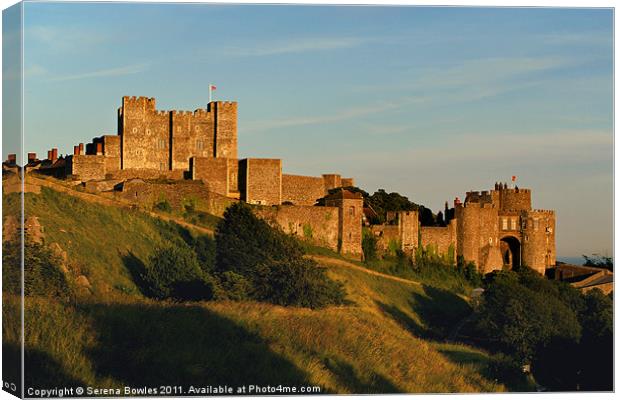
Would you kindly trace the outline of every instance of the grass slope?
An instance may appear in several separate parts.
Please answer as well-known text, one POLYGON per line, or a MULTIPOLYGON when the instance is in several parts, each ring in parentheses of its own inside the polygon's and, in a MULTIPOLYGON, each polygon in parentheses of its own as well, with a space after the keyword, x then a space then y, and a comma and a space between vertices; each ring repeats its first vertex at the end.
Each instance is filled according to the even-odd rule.
MULTIPOLYGON (((43 188, 41 195, 26 194, 26 213, 38 216, 43 227, 46 243, 57 242, 68 252, 70 262, 78 264, 96 289, 93 295, 68 304, 34 296, 26 300, 26 369, 31 374, 26 385, 51 386, 79 384, 102 387, 154 385, 240 385, 245 384, 320 385, 324 392, 342 393, 435 392, 469 392, 506 390, 488 373, 489 355, 468 346, 441 342, 469 311, 468 302, 451 291, 427 285, 400 281, 344 266, 338 258, 325 261, 330 276, 345 283, 350 304, 321 310, 286 308, 250 302, 163 303, 143 298, 133 280, 135 271, 159 243, 181 241, 190 233, 185 229, 138 212, 92 204, 43 188)), ((18 354, 18 327, 4 324, 5 354, 18 354)), ((4 296, 3 316, 9 321, 19 313, 19 298, 4 296)), ((6 196, 4 206, 14 207, 16 199, 6 196)))

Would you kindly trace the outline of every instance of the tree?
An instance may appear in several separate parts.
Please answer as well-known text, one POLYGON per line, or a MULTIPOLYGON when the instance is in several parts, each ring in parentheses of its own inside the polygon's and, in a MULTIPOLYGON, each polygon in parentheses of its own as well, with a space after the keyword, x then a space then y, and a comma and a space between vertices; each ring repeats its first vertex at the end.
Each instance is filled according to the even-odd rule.
POLYGON ((179 245, 157 249, 150 259, 143 274, 143 280, 147 283, 150 294, 154 297, 159 299, 190 300, 205 300, 213 298, 213 284, 210 278, 201 268, 195 253, 190 248, 179 245))
POLYGON ((607 269, 613 272, 613 258, 606 256, 601 256, 597 254, 593 254, 590 256, 582 255, 585 261, 583 265, 588 266, 607 269))
POLYGON ((319 308, 331 304, 341 304, 344 300, 345 295, 342 285, 329 279, 324 269, 320 267, 313 261, 305 258, 301 245, 296 239, 277 229, 273 228, 253 214, 249 205, 237 203, 230 206, 226 211, 216 230, 216 270, 221 277, 222 285, 234 288, 236 296, 271 302, 275 304, 319 308))

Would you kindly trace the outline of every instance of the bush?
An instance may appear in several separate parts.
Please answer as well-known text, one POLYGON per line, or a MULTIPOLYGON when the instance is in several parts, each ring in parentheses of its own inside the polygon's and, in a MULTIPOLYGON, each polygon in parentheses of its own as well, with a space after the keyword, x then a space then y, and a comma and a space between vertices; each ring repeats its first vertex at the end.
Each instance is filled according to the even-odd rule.
POLYGON ((376 260, 377 258, 377 240, 374 234, 368 229, 364 229, 363 232, 362 246, 364 257, 365 262, 376 260))
MULTIPOLYGON (((60 268, 61 261, 48 248, 41 244, 26 241, 24 249, 24 295, 48 296, 60 298, 64 298, 71 294, 71 289, 65 275, 60 268)), ((21 247, 19 241, 3 242, 2 264, 3 268, 2 283, 4 292, 21 295, 21 247)))
POLYGON ((153 208, 156 210, 164 212, 169 213, 173 210, 170 204, 167 199, 162 199, 160 200, 154 204, 153 208))
POLYGON ((226 271, 219 275, 219 291, 216 297, 219 299, 225 299, 238 301, 251 299, 252 284, 245 277, 232 271, 226 271))
POLYGON ((143 280, 147 283, 150 294, 154 297, 159 299, 188 300, 203 300, 213 298, 213 281, 201 268, 195 253, 188 247, 178 246, 157 249, 150 259, 143 276, 143 280))
POLYGON ((256 217, 248 206, 242 203, 237 203, 230 206, 224 214, 224 218, 218 225, 216 231, 216 267, 223 289, 232 291, 231 297, 242 297, 246 295, 255 300, 266 301, 281 305, 290 305, 317 308, 332 304, 341 304, 344 300, 344 292, 342 286, 328 278, 323 269, 318 267, 314 261, 304 259, 304 252, 299 242, 291 236, 271 227, 264 221, 256 217))

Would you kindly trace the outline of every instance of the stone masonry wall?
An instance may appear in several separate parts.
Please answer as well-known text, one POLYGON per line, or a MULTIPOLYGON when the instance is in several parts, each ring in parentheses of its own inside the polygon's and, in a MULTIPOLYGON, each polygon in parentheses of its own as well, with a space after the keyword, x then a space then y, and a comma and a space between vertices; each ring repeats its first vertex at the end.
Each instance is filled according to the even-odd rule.
POLYGON ((215 116, 215 157, 230 158, 236 159, 238 157, 237 152, 237 102, 216 102, 210 104, 214 106, 215 116))
POLYGON ((273 226, 278 226, 285 232, 291 234, 318 245, 327 247, 338 252, 338 208, 332 207, 306 206, 298 206, 282 205, 284 206, 264 207, 256 207, 254 210, 257 216, 266 220, 273 226))
POLYGON ((78 179, 84 181, 103 179, 105 178, 106 171, 105 166, 105 156, 101 155, 71 155, 66 158, 65 170, 67 175, 72 175, 74 179, 78 179))
POLYGON ((426 249, 430 247, 436 254, 443 255, 447 255, 451 247, 454 260, 452 261, 456 261, 457 236, 456 233, 456 221, 452 219, 447 227, 432 227, 424 226, 420 227, 420 238, 421 240, 420 245, 426 249))
POLYGON ((148 169, 165 170, 170 168, 170 136, 169 132, 170 122, 170 116, 168 112, 155 110, 155 98, 124 96, 122 102, 122 159, 122 168, 148 169))
POLYGON ((229 181, 229 170, 228 172, 229 163, 228 159, 224 158, 200 157, 192 157, 190 164, 190 173, 193 180, 201 180, 207 187, 211 191, 226 196, 228 195, 229 181))
POLYGON ((245 176, 243 180, 245 187, 241 189, 241 199, 251 204, 274 205, 280 205, 282 197, 281 186, 282 188, 282 164, 280 159, 248 159, 240 160, 239 173, 245 176))
POLYGON ((190 157, 214 157, 214 136, 215 126, 214 122, 215 116, 209 110, 199 109, 194 112, 170 111, 171 125, 172 169, 188 169, 190 157))
POLYGON ((172 183, 157 183, 147 182, 137 179, 122 183, 122 190, 113 192, 114 196, 139 205, 144 208, 149 210, 153 208, 154 204, 165 199, 175 208, 181 208, 184 201, 193 200, 197 210, 207 212, 221 217, 227 207, 236 201, 223 196, 209 191, 208 188, 199 181, 183 181, 172 183))
POLYGON ((282 174, 282 202, 290 201, 295 205, 307 205, 311 206, 315 204, 317 200, 325 196, 325 188, 324 179, 320 177, 302 176, 298 175, 282 174))
POLYGON ((103 151, 105 158, 105 165, 106 173, 119 170, 121 161, 120 160, 121 145, 120 142, 120 136, 116 135, 106 135, 102 137, 103 145, 103 151))

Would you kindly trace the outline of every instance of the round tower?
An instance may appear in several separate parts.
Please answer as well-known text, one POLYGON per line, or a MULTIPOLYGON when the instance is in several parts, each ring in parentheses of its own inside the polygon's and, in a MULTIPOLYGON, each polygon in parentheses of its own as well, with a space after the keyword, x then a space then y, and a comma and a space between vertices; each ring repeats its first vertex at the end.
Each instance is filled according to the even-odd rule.
POLYGON ((554 211, 548 210, 534 210, 523 213, 522 218, 522 264, 531 268, 544 276, 546 269, 555 265, 556 260, 555 237, 555 215, 554 211))
POLYGON ((463 256, 466 261, 473 261, 479 269, 479 235, 480 207, 479 203, 467 202, 463 204, 455 204, 455 213, 457 220, 457 255, 463 256))

